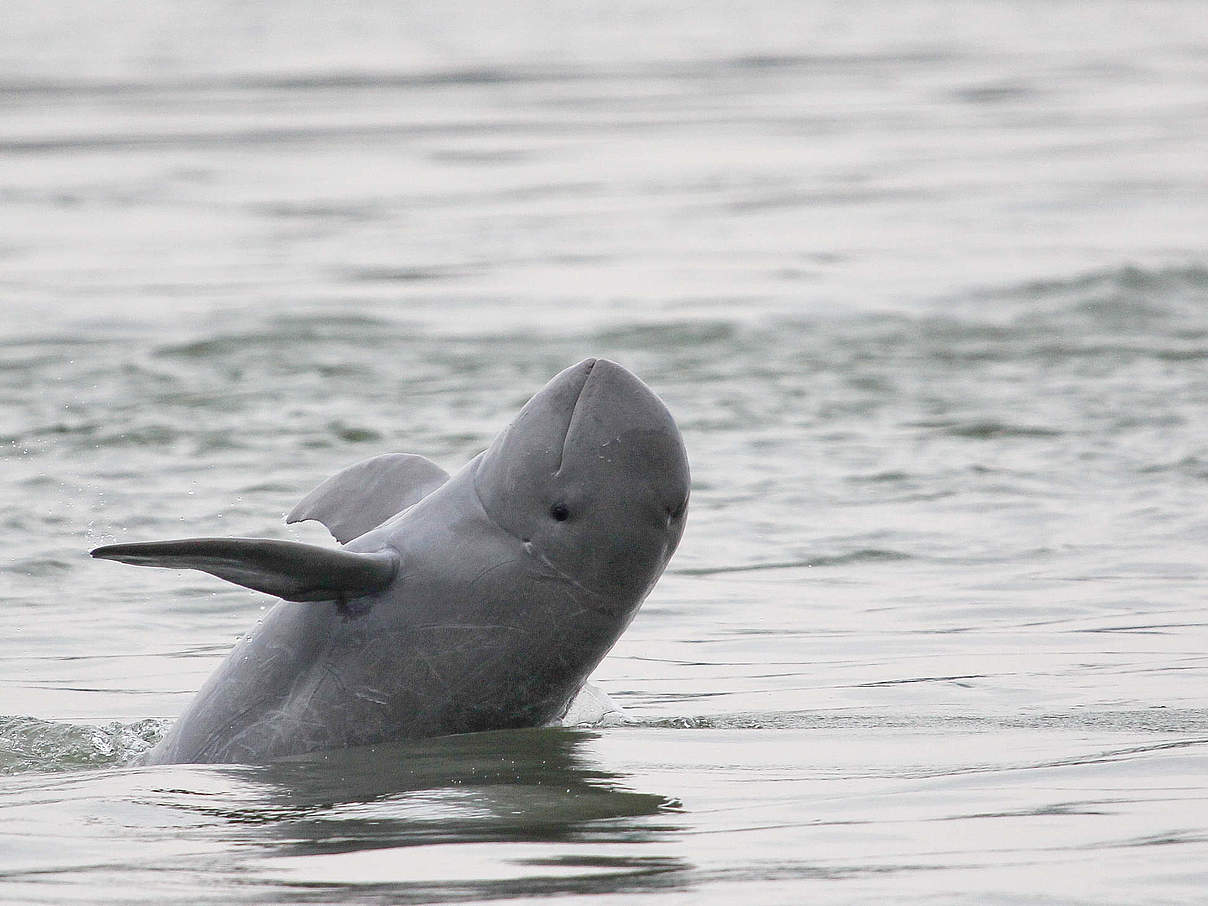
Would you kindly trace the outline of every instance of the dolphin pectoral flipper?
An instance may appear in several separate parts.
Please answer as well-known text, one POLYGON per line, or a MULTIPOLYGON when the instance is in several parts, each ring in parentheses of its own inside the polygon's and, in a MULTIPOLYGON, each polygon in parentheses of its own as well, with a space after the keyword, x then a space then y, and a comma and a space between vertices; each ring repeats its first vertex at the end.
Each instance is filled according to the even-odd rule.
POLYGON ((232 538, 199 538, 193 539, 109 545, 92 550, 91 556, 136 565, 200 570, 239 585, 292 601, 300 602, 342 600, 380 592, 392 582, 398 567, 399 555, 392 551, 358 553, 281 540, 232 538))
POLYGON ((449 474, 426 458, 415 454, 394 453, 381 455, 356 463, 324 481, 294 507, 286 517, 287 523, 315 520, 323 524, 342 545, 356 538, 422 499, 449 480, 449 474))

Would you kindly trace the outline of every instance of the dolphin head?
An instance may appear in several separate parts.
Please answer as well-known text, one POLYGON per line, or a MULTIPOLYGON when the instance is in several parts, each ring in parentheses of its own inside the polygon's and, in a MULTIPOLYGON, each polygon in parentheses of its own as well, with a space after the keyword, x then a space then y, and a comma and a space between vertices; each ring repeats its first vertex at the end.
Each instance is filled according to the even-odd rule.
POLYGON ((684 528, 689 492, 689 469, 682 437, 668 409, 647 386, 623 367, 603 359, 587 359, 558 374, 526 404, 514 420, 495 439, 476 465, 475 488, 490 519, 520 540, 527 552, 559 577, 589 593, 599 609, 630 617, 657 580, 678 544, 684 528))

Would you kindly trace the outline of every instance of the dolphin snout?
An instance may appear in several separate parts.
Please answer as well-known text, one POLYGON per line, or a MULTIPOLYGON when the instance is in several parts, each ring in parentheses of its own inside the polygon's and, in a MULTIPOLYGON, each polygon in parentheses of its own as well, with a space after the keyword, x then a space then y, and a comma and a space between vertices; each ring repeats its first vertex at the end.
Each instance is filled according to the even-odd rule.
POLYGON ((581 428, 588 428, 583 422, 587 420, 593 424, 596 432, 605 425, 619 432, 627 427, 641 424, 652 419, 662 421, 665 408, 652 391, 631 372, 624 367, 607 359, 594 357, 583 360, 577 367, 582 369, 583 383, 580 387, 573 406, 565 435, 567 442, 581 428))

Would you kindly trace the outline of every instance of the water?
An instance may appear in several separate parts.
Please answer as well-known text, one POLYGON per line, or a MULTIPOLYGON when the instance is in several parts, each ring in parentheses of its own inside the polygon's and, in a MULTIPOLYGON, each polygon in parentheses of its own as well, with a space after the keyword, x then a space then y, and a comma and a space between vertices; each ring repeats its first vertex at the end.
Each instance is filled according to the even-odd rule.
POLYGON ((188 4, 7 3, 0 35, 0 538, 0 898, 7 902, 638 902, 1201 903, 1208 880, 1208 624, 1204 617, 1208 498, 1207 32, 1200 3, 629 3, 596 10, 569 4, 188 4), (589 353, 618 359, 655 387, 680 421, 695 471, 688 529, 672 567, 595 678, 629 712, 632 724, 473 735, 252 767, 129 768, 268 602, 197 573, 128 569, 86 558, 96 544, 210 533, 326 541, 317 525, 285 527, 279 517, 325 476, 369 454, 406 449, 458 467, 552 374, 589 353))

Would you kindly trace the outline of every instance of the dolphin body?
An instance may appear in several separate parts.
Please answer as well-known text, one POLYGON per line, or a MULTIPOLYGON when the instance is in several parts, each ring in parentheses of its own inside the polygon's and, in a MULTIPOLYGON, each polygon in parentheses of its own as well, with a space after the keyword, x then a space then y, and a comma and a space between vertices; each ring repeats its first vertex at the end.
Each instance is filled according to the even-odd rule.
POLYGON ((389 453, 355 465, 325 481, 288 514, 287 521, 319 520, 343 546, 337 549, 277 540, 208 538, 111 545, 92 550, 92 556, 139 565, 196 569, 282 598, 210 677, 185 712, 142 763, 260 762, 288 755, 409 738, 542 725, 562 718, 590 674, 623 632, 660 576, 683 534, 689 491, 689 469, 681 435, 663 403, 629 371, 605 359, 588 359, 561 372, 530 400, 489 446, 451 478, 426 458, 389 453))

